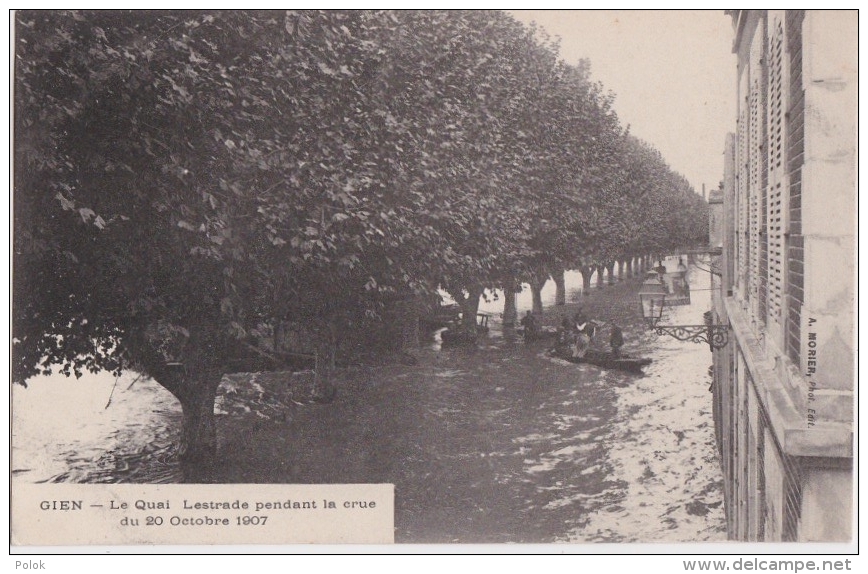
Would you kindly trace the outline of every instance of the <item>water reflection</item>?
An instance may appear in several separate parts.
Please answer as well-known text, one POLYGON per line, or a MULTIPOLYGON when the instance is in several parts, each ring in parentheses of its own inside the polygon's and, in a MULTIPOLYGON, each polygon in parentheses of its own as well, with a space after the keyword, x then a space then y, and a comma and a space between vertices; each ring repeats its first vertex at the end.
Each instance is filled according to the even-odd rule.
MULTIPOLYGON (((630 542, 725 541, 725 522, 723 512, 723 482, 715 442, 711 411, 708 368, 712 360, 708 345, 679 341, 671 337, 647 334, 647 348, 653 351, 654 362, 645 369, 645 376, 617 386, 617 415, 604 440, 608 447, 613 479, 620 484, 607 495, 620 498, 618 504, 592 513, 587 523, 571 532, 566 539, 575 541, 630 542)), ((702 324, 702 314, 710 305, 710 275, 693 268, 690 280, 697 294, 691 305, 667 309, 667 324, 702 324)), ((664 262, 677 264, 677 257, 664 262)))
POLYGON ((174 397, 152 380, 128 372, 117 379, 109 373, 88 374, 77 380, 59 375, 33 377, 26 388, 16 384, 12 390, 12 474, 14 480, 29 482, 136 482, 149 483, 178 482, 181 477, 174 450, 178 438, 180 407, 174 397))

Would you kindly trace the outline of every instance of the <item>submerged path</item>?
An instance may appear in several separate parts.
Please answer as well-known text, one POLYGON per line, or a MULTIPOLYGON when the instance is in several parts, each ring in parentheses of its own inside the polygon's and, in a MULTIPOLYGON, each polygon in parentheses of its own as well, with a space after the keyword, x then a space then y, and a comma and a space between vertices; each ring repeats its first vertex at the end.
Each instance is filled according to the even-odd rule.
MULTIPOLYGON (((298 407, 285 422, 250 417, 221 417, 219 433, 222 466, 217 472, 217 482, 258 483, 394 483, 397 542, 544 543, 562 541, 639 542, 719 541, 725 539, 719 464, 716 459, 707 368, 711 360, 707 347, 646 336, 636 313, 635 282, 628 281, 593 292, 581 302, 592 317, 621 324, 628 342, 624 350, 655 359, 643 377, 547 358, 544 343, 529 345, 502 335, 497 329, 475 349, 440 350, 434 343, 418 351, 419 366, 391 366, 343 372, 336 401, 330 404, 298 407)), ((546 323, 555 324, 560 313, 574 313, 576 305, 546 310, 546 323)))

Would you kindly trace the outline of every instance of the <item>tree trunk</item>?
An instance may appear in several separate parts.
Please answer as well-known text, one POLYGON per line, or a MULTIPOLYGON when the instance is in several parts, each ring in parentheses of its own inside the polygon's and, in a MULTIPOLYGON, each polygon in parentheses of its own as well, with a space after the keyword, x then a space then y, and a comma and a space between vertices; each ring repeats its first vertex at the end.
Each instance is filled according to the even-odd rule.
POLYGON ((338 327, 333 319, 329 321, 328 330, 328 366, 331 370, 336 368, 336 357, 338 345, 338 327))
POLYGON ((468 297, 461 303, 462 313, 462 326, 465 331, 469 333, 476 333, 477 317, 479 302, 482 292, 480 288, 473 287, 468 289, 468 297))
POLYGON ((625 261, 623 260, 619 260, 618 263, 618 281, 623 281, 624 277, 625 269, 625 261))
POLYGON ((604 265, 596 265, 597 281, 597 287, 601 289, 604 285, 604 265))
POLYGON ((532 311, 534 315, 541 316, 543 313, 543 306, 541 296, 542 289, 548 279, 547 277, 541 280, 531 280, 530 285, 532 293, 532 311))
POLYGON ((615 279, 614 272, 615 264, 614 262, 610 262, 607 266, 606 268, 608 273, 608 284, 610 285, 614 285, 615 283, 615 279))
POLYGON ((286 326, 284 320, 278 319, 275 324, 274 331, 273 347, 275 352, 281 352, 286 350, 286 326))
POLYGON ((504 301, 503 322, 503 326, 514 326, 517 320, 517 312, 515 287, 512 285, 507 285, 504 289, 504 301))
POLYGON ((185 482, 207 482, 211 474, 216 455, 217 447, 214 407, 216 391, 219 383, 195 383, 189 380, 189 384, 184 386, 185 393, 177 397, 182 406, 182 429, 179 447, 179 457, 185 482))
POLYGON ((477 316, 479 301, 483 291, 482 287, 473 286, 466 289, 467 295, 464 294, 464 290, 447 290, 451 297, 458 303, 461 308, 462 317, 461 324, 461 330, 469 334, 476 334, 477 316))
POLYGON ((587 296, 587 292, 591 289, 591 279, 593 272, 593 267, 589 266, 583 266, 579 268, 579 270, 582 276, 583 291, 587 296))
POLYGON ((420 339, 419 316, 414 315, 412 320, 409 324, 405 323, 404 328, 405 331, 402 344, 402 349, 408 347, 415 348, 419 347, 420 339))
POLYGON ((556 285, 555 304, 557 306, 563 306, 566 302, 565 283, 564 270, 560 269, 551 275, 556 285))
POLYGON ((466 288, 467 296, 464 289, 446 289, 449 294, 461 308, 461 321, 460 326, 456 329, 449 329, 457 337, 456 341, 462 344, 470 344, 476 341, 477 333, 477 315, 480 297, 483 291, 481 287, 475 286, 466 288))

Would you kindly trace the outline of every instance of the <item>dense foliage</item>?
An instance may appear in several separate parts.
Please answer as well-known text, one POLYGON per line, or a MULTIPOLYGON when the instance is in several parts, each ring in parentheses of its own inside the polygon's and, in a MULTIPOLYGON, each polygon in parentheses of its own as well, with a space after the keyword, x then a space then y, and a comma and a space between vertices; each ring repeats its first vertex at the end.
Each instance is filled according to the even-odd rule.
POLYGON ((146 373, 170 390, 184 406, 186 454, 207 457, 213 449, 213 398, 220 377, 256 335, 290 322, 332 355, 342 338, 380 323, 395 305, 445 289, 461 302, 471 321, 483 289, 540 281, 567 270, 704 242, 705 203, 654 149, 627 134, 612 109, 612 96, 590 81, 587 63, 572 67, 557 58, 557 43, 499 11, 386 11, 20 11, 15 23, 13 373, 16 383, 57 365, 66 375, 91 370, 133 368, 146 373))

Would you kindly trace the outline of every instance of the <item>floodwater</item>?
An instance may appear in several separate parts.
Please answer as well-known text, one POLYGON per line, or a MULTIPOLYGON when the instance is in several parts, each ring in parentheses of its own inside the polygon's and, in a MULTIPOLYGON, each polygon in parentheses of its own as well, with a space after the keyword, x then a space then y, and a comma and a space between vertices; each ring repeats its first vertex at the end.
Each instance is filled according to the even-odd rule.
POLYGON ((152 380, 128 372, 117 379, 109 373, 85 374, 80 380, 61 375, 41 376, 30 379, 27 386, 14 385, 12 391, 12 480, 34 483, 43 482, 70 482, 91 483, 114 482, 165 483, 178 482, 182 477, 175 457, 181 414, 180 406, 171 394, 152 380))
POLYGON ((620 483, 605 494, 617 499, 617 503, 593 514, 583 527, 570 532, 568 539, 611 542, 677 542, 725 540, 721 472, 715 444, 711 407, 710 377, 706 374, 711 361, 708 346, 660 338, 652 365, 645 368, 645 376, 617 389, 617 414, 603 439, 607 446, 612 478, 620 483))
MULTIPOLYGON (((649 335, 636 315, 635 281, 582 294, 579 274, 567 274, 568 302, 580 299, 594 317, 620 323, 628 340, 623 351, 654 359, 641 376, 548 358, 544 344, 527 345, 499 327, 502 300, 489 302, 493 328, 477 349, 441 349, 437 333, 416 351, 420 364, 349 370, 341 376, 337 399, 329 405, 290 405, 284 414, 260 405, 219 411, 218 430, 222 463, 214 480, 243 483, 393 483, 396 491, 396 541, 405 542, 543 543, 548 542, 684 542, 725 540, 721 474, 715 448, 708 369, 712 358, 707 346, 649 335)), ((86 377, 79 381, 34 380, 28 388, 14 389, 13 480, 91 482, 173 482, 181 480, 172 456, 180 414, 176 401, 154 382, 126 377, 86 377)), ((666 322, 699 324, 710 300, 707 274, 691 269, 692 306, 670 309, 666 322)), ((542 292, 551 324, 557 323, 552 282, 542 292)), ((518 297, 519 312, 530 308, 529 294, 518 297)))

